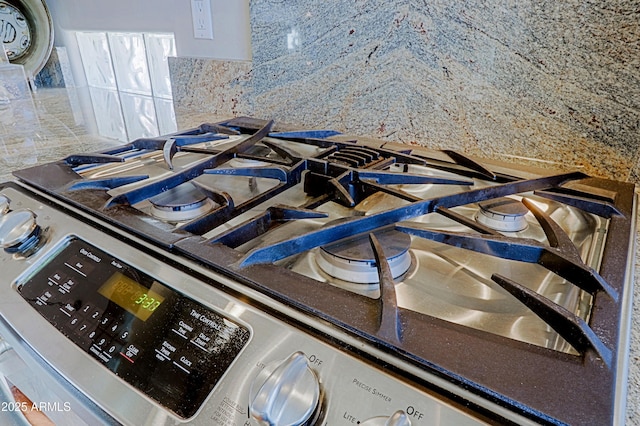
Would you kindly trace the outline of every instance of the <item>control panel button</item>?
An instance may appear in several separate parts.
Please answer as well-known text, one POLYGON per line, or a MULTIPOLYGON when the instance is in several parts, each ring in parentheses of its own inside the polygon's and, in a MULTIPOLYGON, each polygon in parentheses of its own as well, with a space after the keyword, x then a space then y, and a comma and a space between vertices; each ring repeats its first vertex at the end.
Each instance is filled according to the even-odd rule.
POLYGON ((157 356, 158 361, 168 361, 173 360, 175 356, 175 352, 177 351, 177 345, 172 341, 168 339, 165 339, 156 350, 157 356))
POLYGON ((84 304, 79 311, 80 314, 85 315, 89 315, 93 312, 94 306, 88 303, 86 304, 84 304))
POLYGON ((75 330, 78 335, 83 336, 87 335, 88 333, 94 329, 91 324, 87 322, 84 320, 82 320, 79 326, 75 330))
POLYGON ((78 327, 79 327, 82 321, 80 317, 76 316, 72 316, 70 320, 68 321, 67 325, 67 329, 71 331, 73 331, 78 327))
POLYGON ((107 329, 109 326, 112 319, 110 315, 109 314, 105 314, 99 319, 98 324, 101 329, 107 329))
POLYGON ((383 416, 371 418, 359 424, 362 426, 411 426, 411 422, 407 414, 403 410, 398 410, 389 417, 383 416))
POLYGON ((124 327, 117 336, 117 339, 122 342, 127 342, 131 332, 130 331, 128 328, 124 327))
POLYGON ((141 349, 137 346, 133 344, 130 344, 125 346, 123 350, 120 353, 123 357, 129 361, 129 362, 134 363, 141 354, 142 353, 141 349))
POLYGON ((122 346, 119 342, 113 341, 111 341, 105 346, 104 351, 109 355, 113 357, 114 356, 120 352, 122 348, 122 346))
POLYGON ((267 365, 253 381, 250 391, 250 412, 252 416, 263 424, 275 425, 301 425, 308 421, 316 411, 320 401, 320 390, 319 381, 314 372, 310 369, 306 356, 301 352, 296 352, 285 360, 267 365))
POLYGON ((194 333, 195 326, 189 321, 181 319, 170 329, 174 334, 185 340, 189 340, 194 333))
POLYGON ((198 362, 198 358, 197 354, 195 354, 185 351, 177 353, 173 362, 178 368, 179 368, 183 371, 188 374, 197 366, 198 362))
POLYGON ((122 318, 115 318, 109 325, 107 329, 107 332, 111 335, 120 337, 121 333, 121 332, 124 328, 124 319, 122 318))
POLYGON ((98 321, 101 317, 103 312, 101 309, 93 307, 88 313, 88 319, 94 321, 98 321))
POLYGON ((109 341, 109 336, 105 334, 101 334, 97 339, 94 339, 94 345, 101 349, 103 349, 109 341))

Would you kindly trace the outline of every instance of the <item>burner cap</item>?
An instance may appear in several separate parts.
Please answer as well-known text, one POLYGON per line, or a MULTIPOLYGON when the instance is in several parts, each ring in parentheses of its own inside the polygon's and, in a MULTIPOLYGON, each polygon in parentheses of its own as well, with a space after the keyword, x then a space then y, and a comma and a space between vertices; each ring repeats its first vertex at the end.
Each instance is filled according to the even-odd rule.
MULTIPOLYGON (((379 280, 374 253, 367 235, 345 239, 320 248, 317 262, 321 269, 328 274, 344 281, 353 282, 361 284, 377 283, 379 280)), ((404 233, 393 230, 374 233, 382 246, 390 267, 393 277, 397 278, 408 270, 411 264, 411 257, 409 251, 411 243, 411 237, 404 233)))
POLYGON ((151 214, 157 218, 165 221, 172 222, 188 221, 203 215, 211 210, 214 206, 213 200, 211 200, 191 183, 185 183, 153 197, 149 199, 151 206, 151 214))
POLYGON ((249 158, 236 157, 229 160, 226 165, 231 168, 244 168, 259 167, 263 167, 271 165, 271 163, 265 161, 249 158))
POLYGON ((523 230, 527 227, 527 222, 525 216, 528 210, 522 202, 510 198, 503 197, 489 200, 478 203, 480 209, 476 215, 476 221, 495 230, 507 232, 515 232, 523 230))

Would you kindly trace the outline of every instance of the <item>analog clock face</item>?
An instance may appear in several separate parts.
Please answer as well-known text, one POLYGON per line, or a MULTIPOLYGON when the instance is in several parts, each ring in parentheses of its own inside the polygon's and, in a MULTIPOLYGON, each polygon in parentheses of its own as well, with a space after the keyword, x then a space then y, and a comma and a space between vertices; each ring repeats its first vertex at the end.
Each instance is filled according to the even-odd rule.
POLYGON ((31 30, 25 17, 21 11, 14 6, 4 1, 0 1, 0 41, 4 44, 4 48, 10 61, 17 59, 24 55, 30 47, 32 39, 31 30))

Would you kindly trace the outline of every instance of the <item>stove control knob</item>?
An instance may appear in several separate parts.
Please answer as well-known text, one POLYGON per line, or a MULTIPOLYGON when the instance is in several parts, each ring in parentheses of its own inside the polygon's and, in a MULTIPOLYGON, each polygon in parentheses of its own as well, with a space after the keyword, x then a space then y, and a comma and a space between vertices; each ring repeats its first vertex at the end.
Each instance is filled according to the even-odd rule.
POLYGON ((372 418, 360 423, 360 426, 411 426, 411 422, 409 418, 405 412, 401 410, 395 412, 392 416, 388 417, 378 417, 372 418))
POLYGON ((29 252, 37 245, 40 240, 41 234, 40 226, 36 223, 36 214, 27 208, 10 212, 0 217, 0 247, 11 253, 19 253, 24 254, 29 252))
POLYGON ((308 364, 306 356, 301 352, 296 352, 285 360, 273 363, 267 365, 254 380, 251 387, 249 397, 251 415, 263 424, 270 425, 302 425, 308 422, 317 411, 320 399, 320 391, 319 380, 308 364))
POLYGON ((0 195, 0 216, 1 216, 9 212, 10 203, 10 199, 4 195, 0 195))

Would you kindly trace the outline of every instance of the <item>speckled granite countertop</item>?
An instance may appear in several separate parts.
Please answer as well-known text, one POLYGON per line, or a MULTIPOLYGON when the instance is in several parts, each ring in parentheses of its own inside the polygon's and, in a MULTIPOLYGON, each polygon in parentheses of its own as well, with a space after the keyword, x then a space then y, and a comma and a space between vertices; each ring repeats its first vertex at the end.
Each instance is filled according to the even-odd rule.
POLYGON ((97 151, 120 142, 89 134, 82 123, 77 123, 71 108, 67 89, 41 89, 34 96, 35 115, 27 130, 19 133, 11 133, 11 128, 6 126, 0 126, 0 181, 4 181, 10 178, 13 170, 24 168, 37 164, 57 160, 73 153, 97 151))

